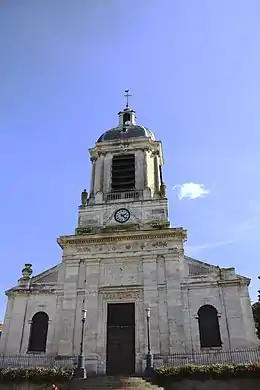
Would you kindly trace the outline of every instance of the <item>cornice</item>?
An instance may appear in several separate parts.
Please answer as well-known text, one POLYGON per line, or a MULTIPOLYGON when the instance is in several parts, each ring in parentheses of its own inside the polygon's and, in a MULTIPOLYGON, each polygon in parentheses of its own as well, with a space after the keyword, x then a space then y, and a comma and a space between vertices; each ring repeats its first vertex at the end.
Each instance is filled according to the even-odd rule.
POLYGON ((121 149, 123 145, 128 150, 136 150, 141 149, 143 150, 147 148, 151 150, 151 151, 157 149, 161 150, 161 141, 159 140, 153 140, 145 138, 135 138, 137 139, 127 140, 117 140, 105 141, 89 149, 90 156, 97 156, 99 152, 104 153, 114 152, 121 149))
POLYGON ((22 288, 18 286, 18 287, 13 288, 5 292, 6 296, 11 297, 21 296, 38 295, 38 294, 43 295, 61 295, 59 294, 63 291, 62 290, 55 287, 42 288, 42 286, 38 286, 38 288, 22 288))
POLYGON ((210 280, 205 278, 204 280, 186 280, 181 282, 181 289, 199 289, 209 287, 227 287, 245 285, 246 283, 241 281, 240 279, 224 280, 210 280))
POLYGON ((131 234, 124 232, 120 233, 102 234, 76 235, 62 236, 57 239, 57 242, 60 246, 63 249, 70 246, 82 245, 86 244, 107 243, 126 241, 150 240, 157 239, 167 239, 171 238, 179 239, 186 242, 187 236, 187 231, 182 228, 170 228, 163 230, 151 231, 131 232, 131 234))

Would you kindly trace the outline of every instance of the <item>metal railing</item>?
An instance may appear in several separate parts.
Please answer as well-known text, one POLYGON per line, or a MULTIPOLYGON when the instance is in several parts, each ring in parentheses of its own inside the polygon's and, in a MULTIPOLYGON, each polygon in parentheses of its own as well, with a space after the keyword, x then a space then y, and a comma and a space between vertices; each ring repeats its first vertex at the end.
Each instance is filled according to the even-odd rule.
POLYGON ((77 364, 77 356, 56 356, 58 355, 53 356, 40 354, 28 354, 26 355, 10 355, 0 356, 0 369, 5 368, 26 368, 47 367, 51 367, 56 366, 54 367, 74 368, 77 364))
POLYGON ((260 348, 254 348, 250 349, 232 350, 227 351, 217 350, 211 350, 200 352, 178 353, 169 355, 153 354, 153 363, 155 368, 162 367, 174 367, 190 365, 192 364, 197 365, 227 364, 245 364, 260 363, 260 348))
MULTIPOLYGON (((198 365, 227 364, 251 364, 256 363, 260 364, 260 348, 253 348, 251 349, 245 349, 224 351, 220 350, 212 350, 200 352, 175 353, 170 355, 156 354, 153 355, 153 364, 154 368, 163 367, 179 367, 193 364, 198 365)), ((0 369, 5 368, 25 368, 48 367, 54 367, 75 368, 77 364, 77 356, 64 356, 37 354, 28 354, 24 355, 0 355, 0 369)), ((86 365, 89 359, 86 356, 86 365)))

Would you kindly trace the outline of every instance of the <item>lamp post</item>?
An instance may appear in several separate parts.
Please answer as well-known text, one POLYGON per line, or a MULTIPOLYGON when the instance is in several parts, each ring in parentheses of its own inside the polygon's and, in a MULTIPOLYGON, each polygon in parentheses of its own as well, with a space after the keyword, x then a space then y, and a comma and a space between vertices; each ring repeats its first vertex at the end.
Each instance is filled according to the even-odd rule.
POLYGON ((147 307, 146 312, 147 331, 147 350, 146 361, 146 365, 145 372, 146 376, 150 376, 152 372, 152 360, 151 349, 150 330, 150 323, 151 309, 147 307))
POLYGON ((87 310, 83 309, 82 312, 82 321, 81 334, 80 353, 78 356, 77 367, 74 372, 74 377, 80 379, 84 379, 87 377, 85 365, 84 346, 84 341, 85 325, 87 314, 87 310))

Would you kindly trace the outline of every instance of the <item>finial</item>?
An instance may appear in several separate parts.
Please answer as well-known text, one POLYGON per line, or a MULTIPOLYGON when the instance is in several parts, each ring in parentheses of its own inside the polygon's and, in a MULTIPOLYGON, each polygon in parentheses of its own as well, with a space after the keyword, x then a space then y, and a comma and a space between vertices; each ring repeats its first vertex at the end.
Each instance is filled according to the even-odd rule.
POLYGON ((32 270, 32 264, 25 264, 24 268, 22 270, 22 277, 25 279, 29 279, 31 276, 33 271, 32 270))
POLYGON ((129 101, 129 97, 133 96, 129 94, 129 90, 130 91, 128 88, 126 91, 125 89, 125 95, 124 96, 126 99, 126 107, 127 109, 129 107, 129 103, 128 105, 129 101))

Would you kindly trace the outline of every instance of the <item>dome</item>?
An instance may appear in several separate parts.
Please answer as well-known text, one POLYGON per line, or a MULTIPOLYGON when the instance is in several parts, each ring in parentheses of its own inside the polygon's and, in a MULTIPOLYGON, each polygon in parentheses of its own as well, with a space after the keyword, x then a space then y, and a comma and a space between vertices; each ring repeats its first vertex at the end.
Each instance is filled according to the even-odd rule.
POLYGON ((120 125, 105 132, 98 138, 97 142, 103 142, 115 140, 123 140, 133 138, 139 138, 143 137, 148 138, 155 140, 154 133, 153 135, 152 131, 147 128, 143 126, 134 124, 129 124, 131 125, 120 125))

